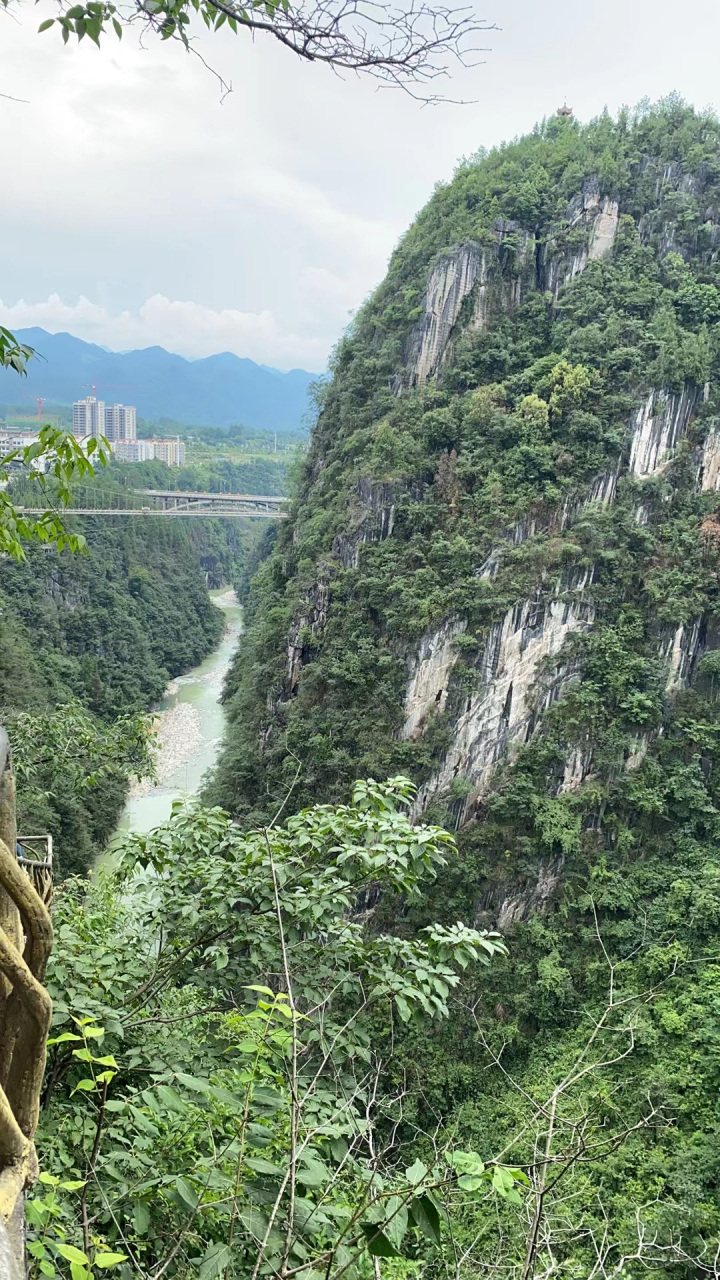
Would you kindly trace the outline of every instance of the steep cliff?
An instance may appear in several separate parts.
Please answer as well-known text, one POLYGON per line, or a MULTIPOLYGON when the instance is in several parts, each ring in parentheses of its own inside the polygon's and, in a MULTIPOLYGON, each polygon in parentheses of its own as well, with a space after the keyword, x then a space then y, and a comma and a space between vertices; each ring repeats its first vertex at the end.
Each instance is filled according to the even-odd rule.
MULTIPOLYGON (((655 1274, 700 1274, 687 1259, 713 1254, 720 1227, 713 1091, 720 1085, 715 969, 720 915, 720 702, 720 126, 672 98, 656 107, 583 125, 560 116, 525 139, 462 164, 451 184, 439 188, 402 241, 381 284, 339 346, 290 518, 252 585, 248 629, 227 689, 230 730, 210 792, 243 820, 263 820, 280 806, 341 797, 353 777, 409 772, 418 785, 416 807, 458 830, 459 855, 434 892, 431 917, 410 904, 402 917, 409 929, 443 913, 506 929, 511 948, 508 969, 467 996, 481 1039, 468 1035, 464 1016, 451 1037, 412 1049, 436 1111, 502 1145, 521 1110, 511 1076, 528 1092, 564 1071, 621 973, 624 997, 642 1002, 637 1043, 610 1070, 632 1150, 577 1191, 619 1239, 633 1241, 639 1203, 655 1205, 652 1229, 667 1251, 655 1274), (646 1133, 642 1098, 659 1108, 671 1138, 646 1133), (492 1044, 509 1074, 487 1096, 492 1044), (624 1177, 635 1179, 629 1202, 617 1192, 624 1177)), ((596 1274, 586 1257, 576 1274, 596 1274)))
MULTIPOLYGON (((714 426, 718 256, 720 252, 720 203, 715 126, 673 103, 631 119, 603 117, 586 128, 560 116, 519 143, 462 165, 451 185, 439 189, 396 251, 386 279, 338 350, 291 517, 256 585, 257 614, 231 678, 229 704, 233 726, 213 792, 240 815, 280 801, 292 759, 303 762, 295 799, 339 795, 354 774, 407 768, 421 785, 420 804, 449 799, 456 824, 471 819, 503 760, 512 759, 542 724, 542 710, 582 675, 583 636, 612 619, 599 606, 613 572, 596 549, 632 511, 645 532, 632 555, 640 591, 658 578, 657 555, 686 486, 714 494, 720 474, 720 438, 714 426)), ((685 619, 681 590, 645 611, 644 646, 673 667, 672 688, 684 685, 706 642, 700 619, 685 619), (695 623, 693 655, 679 665, 664 630, 695 623)), ((715 502, 686 495, 699 523, 715 502)), ((698 535, 695 555, 707 553, 707 541, 698 535)), ((626 604, 642 605, 635 586, 626 604)))

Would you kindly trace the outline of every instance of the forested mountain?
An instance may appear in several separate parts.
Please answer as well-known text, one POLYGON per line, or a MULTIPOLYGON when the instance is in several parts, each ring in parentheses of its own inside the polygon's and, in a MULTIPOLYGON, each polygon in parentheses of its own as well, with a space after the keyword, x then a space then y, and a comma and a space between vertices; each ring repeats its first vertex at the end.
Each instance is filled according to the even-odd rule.
MULTIPOLYGON (((265 822, 280 806, 341 799, 354 778, 407 772, 420 788, 415 809, 456 829, 460 848, 424 905, 401 910, 401 928, 461 917, 503 930, 511 959, 466 991, 464 1016, 402 1050, 424 1083, 410 1123, 441 1124, 497 1150, 523 1122, 527 1098, 553 1080, 578 1085, 571 1108, 560 1082, 543 1140, 570 1153, 544 1229, 553 1275, 636 1275, 652 1253, 653 1276, 711 1275, 720 1224, 720 1158, 717 1137, 720 874, 720 628, 720 126, 674 99, 584 125, 559 115, 515 143, 462 163, 452 183, 439 187, 395 252, 385 279, 339 346, 290 516, 252 585, 248 627, 227 688, 229 733, 209 794, 245 822, 265 822)), ((497 1263, 523 1251, 505 1219, 487 1227, 497 1263)))
MULTIPOLYGON (((226 427, 236 423, 278 431, 302 429, 309 408, 308 389, 316 375, 302 370, 278 371, 226 352, 192 361, 157 346, 128 352, 113 352, 65 333, 51 334, 40 328, 19 329, 17 337, 38 351, 41 358, 29 363, 23 392, 65 405, 92 393, 93 383, 99 399, 136 405, 139 414, 148 419, 172 418, 180 424, 226 427)), ((19 391, 14 371, 0 368, 0 402, 14 403, 19 391)))

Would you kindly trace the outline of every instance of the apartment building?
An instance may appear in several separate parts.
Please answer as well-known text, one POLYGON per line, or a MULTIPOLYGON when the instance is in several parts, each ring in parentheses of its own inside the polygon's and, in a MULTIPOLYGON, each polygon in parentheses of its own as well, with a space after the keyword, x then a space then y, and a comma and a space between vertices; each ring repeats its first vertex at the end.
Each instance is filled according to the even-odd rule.
POLYGON ((170 466, 179 466, 184 465, 185 459, 185 445, 177 437, 174 439, 157 439, 152 441, 155 449, 154 455, 156 459, 162 460, 170 466))
POLYGON ((105 407, 105 435, 110 443, 117 441, 136 441, 136 408, 132 406, 125 406, 120 403, 105 407))
POLYGON ((9 430, 0 430, 0 459, 5 458, 16 450, 24 448, 37 442, 39 438, 36 433, 20 432, 9 430))
POLYGON ((81 439, 91 436, 99 437, 106 435, 105 403, 91 396, 77 402, 73 403, 73 435, 81 439))
POLYGON ((131 463, 151 460, 155 458, 154 441, 139 439, 120 439, 111 444, 113 453, 118 460, 131 463))

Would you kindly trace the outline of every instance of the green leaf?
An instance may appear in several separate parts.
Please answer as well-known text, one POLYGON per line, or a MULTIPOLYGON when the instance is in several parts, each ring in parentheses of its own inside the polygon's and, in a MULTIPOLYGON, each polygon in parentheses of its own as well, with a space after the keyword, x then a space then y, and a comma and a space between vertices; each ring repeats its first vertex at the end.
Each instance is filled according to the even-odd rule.
POLYGON ((150 1222, 150 1209, 146 1202, 142 1201, 136 1201, 133 1208, 133 1216, 132 1214, 134 1229, 138 1235, 142 1235, 147 1232, 150 1222))
POLYGON ((330 1176, 328 1168, 321 1160, 310 1157, 302 1157, 302 1163, 298 1164, 297 1174, 297 1178, 299 1182, 308 1187, 314 1187, 322 1185, 329 1180, 330 1176))
POLYGON ((175 1179, 174 1190, 181 1204, 193 1211, 198 1205, 199 1199, 193 1187, 182 1176, 175 1179))
POLYGON ((59 1183, 59 1187, 65 1190, 71 1191, 75 1191, 85 1186, 85 1180, 74 1180, 72 1181, 62 1181, 59 1183))
POLYGON ((388 1258, 400 1257, 399 1252, 388 1238, 375 1223, 363 1222, 361 1228, 366 1238, 366 1242, 369 1253, 373 1256, 388 1258))
POLYGON ((78 1091, 92 1092, 96 1091, 96 1084, 94 1080, 87 1078, 85 1078, 78 1083, 72 1092, 74 1093, 78 1091))
POLYGON ((38 1177, 38 1181, 46 1185, 54 1187, 58 1185, 60 1180, 56 1177, 45 1171, 42 1171, 38 1177))
POLYGON ((200 1263, 198 1274, 198 1280, 213 1280, 224 1273, 230 1262, 233 1250, 227 1245, 217 1242, 210 1245, 200 1263))
POLYGON ((399 1252, 401 1243, 407 1229, 408 1217, 408 1211, 401 1198, 393 1195, 387 1202, 385 1208, 386 1220, 384 1226, 384 1233, 399 1252))
POLYGON ((268 1223, 267 1216, 259 1209, 251 1206, 242 1210, 239 1215, 240 1219, 248 1232, 257 1242, 261 1242, 264 1238, 268 1223))
POLYGON ((417 1158, 414 1163, 410 1167, 405 1170, 405 1175, 408 1182, 412 1185, 416 1185, 420 1183, 427 1174, 427 1167, 417 1158))
POLYGON ((415 1198, 409 1206, 410 1218, 425 1236, 435 1244, 441 1244, 441 1220, 438 1208, 428 1193, 421 1197, 415 1198))
POLYGON ((84 1264, 88 1264, 87 1256, 81 1251, 74 1246, 67 1244, 55 1241, 53 1246, 59 1254, 66 1260, 72 1263, 84 1264))
POLYGON ((157 1086, 155 1091, 158 1097, 171 1111, 178 1112, 185 1112, 187 1105, 178 1092, 167 1085, 161 1084, 157 1086))
POLYGON ((101 1268, 105 1268, 117 1265, 127 1260, 128 1255, 115 1252, 97 1252, 94 1257, 93 1262, 93 1266, 101 1268))
POLYGON ((186 1087, 196 1092, 207 1094, 211 1088, 210 1081, 206 1079, 197 1078, 180 1072, 175 1072, 175 1078, 186 1087))
POLYGON ((279 1166, 269 1161, 259 1157, 246 1157, 245 1164, 253 1171, 260 1174, 273 1175, 282 1175, 283 1171, 279 1166))
POLYGON ((50 1278, 56 1277, 57 1273, 54 1267, 50 1261, 46 1259, 39 1262, 39 1269, 42 1274, 50 1278))
POLYGON ((92 1274, 84 1265, 73 1262, 70 1266, 72 1280, 92 1280, 92 1274))

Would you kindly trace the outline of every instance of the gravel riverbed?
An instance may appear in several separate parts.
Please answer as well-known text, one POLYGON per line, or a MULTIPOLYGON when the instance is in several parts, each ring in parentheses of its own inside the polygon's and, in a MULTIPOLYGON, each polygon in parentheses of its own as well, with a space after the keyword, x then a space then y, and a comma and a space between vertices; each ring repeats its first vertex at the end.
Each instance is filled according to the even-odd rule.
POLYGON ((152 794, 156 787, 166 782, 181 766, 187 762, 203 742, 200 712, 188 702, 177 702, 171 707, 158 713, 154 725, 157 735, 156 768, 156 780, 145 779, 132 785, 129 795, 131 799, 152 794))

